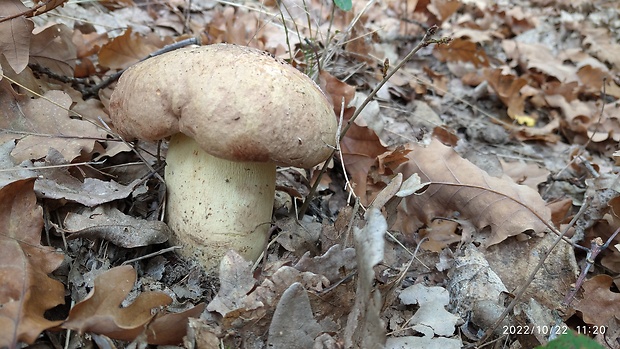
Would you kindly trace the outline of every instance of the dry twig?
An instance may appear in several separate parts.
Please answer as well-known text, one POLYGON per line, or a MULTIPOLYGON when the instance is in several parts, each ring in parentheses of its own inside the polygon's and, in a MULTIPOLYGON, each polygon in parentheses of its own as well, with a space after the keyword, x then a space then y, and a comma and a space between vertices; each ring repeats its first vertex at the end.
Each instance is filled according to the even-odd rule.
MULTIPOLYGON (((388 73, 382 79, 369 94, 360 106, 356 108, 355 112, 344 127, 339 135, 339 141, 342 141, 348 130, 362 111, 374 98, 377 93, 390 78, 400 69, 421 49, 433 43, 444 44, 448 43, 450 40, 445 38, 437 40, 431 39, 438 29, 438 26, 432 26, 425 34, 419 43, 388 73)), ((328 165, 335 155, 338 149, 334 149, 329 158, 325 162, 318 175, 316 180, 299 211, 297 217, 301 219, 307 210, 314 196, 321 178, 327 170, 328 165)))

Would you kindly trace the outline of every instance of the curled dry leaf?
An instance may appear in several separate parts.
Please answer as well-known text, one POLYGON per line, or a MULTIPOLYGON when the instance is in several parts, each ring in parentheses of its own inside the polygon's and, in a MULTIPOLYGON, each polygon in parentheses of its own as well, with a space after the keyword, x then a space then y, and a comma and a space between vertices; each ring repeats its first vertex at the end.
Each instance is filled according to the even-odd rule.
POLYGON ((417 172, 423 182, 431 182, 429 187, 422 195, 412 195, 406 198, 399 210, 401 221, 399 225, 403 231, 409 233, 422 224, 411 220, 412 215, 424 224, 429 224, 435 217, 451 217, 457 211, 459 218, 471 221, 480 232, 488 226, 491 232, 489 237, 479 236, 487 247, 528 230, 541 234, 546 228, 545 222, 550 221, 551 215, 544 201, 536 191, 526 186, 516 184, 508 177, 499 178, 493 177, 460 156, 453 150, 434 139, 427 148, 418 147, 408 154, 409 161, 398 168, 407 177, 417 172))
POLYGON ((61 265, 64 258, 62 254, 56 252, 50 247, 40 245, 41 232, 43 227, 43 218, 42 209, 37 204, 33 189, 34 179, 25 179, 11 183, 0 190, 0 285, 0 347, 14 348, 19 341, 32 344, 43 330, 54 327, 60 323, 59 321, 49 321, 44 316, 45 311, 64 303, 64 286, 59 282, 47 276, 61 265))
POLYGON ((395 195, 398 197, 405 197, 413 194, 417 192, 422 190, 430 184, 428 183, 421 183, 421 179, 417 173, 414 173, 408 178, 404 181, 399 191, 395 195))
POLYGON ((93 210, 86 210, 80 214, 70 212, 67 216, 64 223, 64 228, 72 234, 68 237, 72 239, 84 237, 89 238, 100 238, 111 242, 118 246, 128 248, 132 248, 162 243, 168 240, 172 233, 170 229, 166 223, 159 221, 149 221, 126 215, 117 209, 109 206, 99 206, 93 210))
POLYGON ((312 311, 309 298, 305 289, 300 283, 293 283, 289 288, 285 290, 275 310, 268 334, 267 347, 274 348, 304 349, 313 347, 315 339, 322 331, 321 327, 314 317, 312 311))
POLYGON ((391 180, 386 187, 377 194, 369 207, 369 208, 373 208, 381 210, 382 207, 399 192, 402 184, 402 173, 397 173, 391 180))
POLYGON ((183 337, 187 334, 188 323, 190 318, 198 318, 205 309, 205 303, 201 303, 181 313, 170 313, 156 316, 153 322, 149 324, 146 330, 148 343, 154 345, 178 345, 183 341, 183 337))
POLYGON ((355 304, 348 317, 344 334, 345 348, 382 348, 385 343, 385 330, 383 322, 379 315, 382 306, 380 292, 373 289, 373 281, 375 276, 374 267, 383 260, 385 243, 384 236, 387 230, 387 222, 378 209, 372 208, 366 212, 366 224, 363 229, 354 228, 354 241, 358 266, 358 279, 357 279, 355 304))
POLYGON ((77 304, 72 308, 66 321, 62 324, 62 328, 74 330, 81 334, 88 332, 105 335, 114 339, 131 341, 141 334, 154 316, 152 311, 168 304, 172 301, 169 296, 161 292, 142 292, 131 305, 121 308, 121 304, 132 289, 136 279, 136 273, 131 266, 127 265, 113 268, 96 278, 93 289, 87 298, 77 304))
MULTIPOLYGON (((415 173, 405 180, 403 181, 402 173, 397 173, 386 186, 378 193, 376 195, 369 208, 374 208, 381 209, 385 206, 387 207, 391 199, 395 197, 402 198, 411 195, 416 192, 423 190, 429 183, 421 183, 420 178, 417 173, 415 173)), ((394 202, 396 205, 398 202, 394 202)))
POLYGON ((501 69, 485 69, 483 74, 486 80, 507 108, 507 115, 518 122, 520 117, 526 116, 524 111, 526 96, 519 91, 527 84, 527 80, 524 78, 511 75, 503 75, 501 69))

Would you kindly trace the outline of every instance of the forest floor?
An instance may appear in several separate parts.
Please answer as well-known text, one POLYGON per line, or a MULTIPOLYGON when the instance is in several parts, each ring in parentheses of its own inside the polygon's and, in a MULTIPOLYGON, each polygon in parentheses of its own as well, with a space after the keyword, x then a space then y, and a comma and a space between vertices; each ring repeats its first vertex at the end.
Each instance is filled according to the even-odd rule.
POLYGON ((620 348, 620 236, 620 184, 618 180, 620 125, 620 3, 616 1, 525 0, 513 1, 458 0, 352 1, 295 0, 230 2, 222 0, 102 0, 94 2, 66 0, 27 2, 7 0, 0 4, 0 196, 0 347, 16 348, 28 344, 49 348, 177 346, 191 348, 456 348, 469 347, 534 348, 566 333, 572 344, 589 337, 584 347, 620 348), (266 252, 255 266, 230 251, 223 257, 218 275, 206 273, 196 262, 179 257, 164 219, 166 193, 163 174, 167 143, 122 142, 107 111, 118 73, 170 45, 224 43, 255 47, 287 61, 316 81, 327 96, 343 125, 350 124, 325 172, 288 167, 278 169, 272 235, 266 252), (303 219, 297 220, 297 211, 318 179, 317 190, 303 219))

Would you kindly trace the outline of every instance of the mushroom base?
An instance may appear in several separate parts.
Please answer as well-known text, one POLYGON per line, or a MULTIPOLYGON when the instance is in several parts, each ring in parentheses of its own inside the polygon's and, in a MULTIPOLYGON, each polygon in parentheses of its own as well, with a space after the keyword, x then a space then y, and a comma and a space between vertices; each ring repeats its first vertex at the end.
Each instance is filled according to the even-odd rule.
POLYGON ((214 157, 201 149, 193 139, 180 133, 173 136, 169 145, 165 175, 167 190, 166 222, 175 233, 176 243, 182 245, 181 256, 198 261, 210 273, 216 272, 222 258, 227 251, 232 249, 248 260, 255 261, 264 249, 268 239, 275 189, 276 166, 272 163, 233 162, 214 157))

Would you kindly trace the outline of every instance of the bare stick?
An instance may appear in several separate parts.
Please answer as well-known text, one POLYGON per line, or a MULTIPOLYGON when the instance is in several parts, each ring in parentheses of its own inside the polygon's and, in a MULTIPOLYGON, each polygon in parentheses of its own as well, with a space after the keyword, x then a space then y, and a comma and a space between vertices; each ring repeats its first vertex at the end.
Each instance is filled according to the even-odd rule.
MULTIPOLYGON (((354 113, 342 130, 339 139, 341 142, 352 124, 366 106, 366 105, 372 101, 377 93, 390 78, 401 68, 421 49, 433 43, 446 43, 450 41, 448 39, 432 40, 431 38, 437 31, 437 26, 432 26, 425 34, 419 43, 387 74, 371 92, 359 107, 357 107, 354 113)), ((307 210, 313 198, 321 178, 325 172, 330 161, 334 156, 337 151, 337 148, 332 151, 329 157, 325 162, 315 182, 300 209, 298 214, 298 218, 301 219, 307 210)))
POLYGON ((49 1, 42 2, 37 5, 22 12, 7 16, 0 19, 0 23, 14 19, 23 16, 27 18, 40 15, 53 9, 58 6, 63 5, 66 0, 61 2, 54 2, 51 0, 47 0, 49 1))
POLYGON ((141 260, 146 259, 160 255, 182 248, 183 247, 175 245, 149 254, 145 255, 129 260, 124 261, 121 265, 125 265, 131 263, 141 260))
POLYGON ((586 258, 586 263, 580 275, 575 284, 575 287, 567 295, 562 303, 563 306, 568 306, 572 301, 577 292, 581 287, 584 282, 586 277, 596 258, 602 251, 606 249, 613 240, 620 232, 620 228, 618 228, 609 238, 605 244, 603 244, 602 240, 599 236, 591 241, 591 247, 588 251, 586 258))

